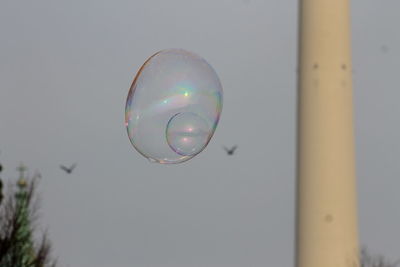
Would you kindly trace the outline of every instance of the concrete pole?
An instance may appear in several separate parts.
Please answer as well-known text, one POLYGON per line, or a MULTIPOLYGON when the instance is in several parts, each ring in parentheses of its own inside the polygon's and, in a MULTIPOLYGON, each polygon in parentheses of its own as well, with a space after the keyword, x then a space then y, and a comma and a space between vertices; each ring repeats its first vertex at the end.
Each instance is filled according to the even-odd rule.
POLYGON ((296 267, 354 267, 359 266, 359 260, 354 149, 352 87, 351 75, 350 32, 349 0, 300 0, 298 112, 297 168, 296 267))

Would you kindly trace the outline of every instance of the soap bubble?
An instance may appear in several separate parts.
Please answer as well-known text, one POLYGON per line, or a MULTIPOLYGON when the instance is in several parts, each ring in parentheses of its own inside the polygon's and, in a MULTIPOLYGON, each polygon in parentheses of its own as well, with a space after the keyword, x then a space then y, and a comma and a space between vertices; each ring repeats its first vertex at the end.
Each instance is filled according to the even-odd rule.
POLYGON ((206 145, 210 139, 210 128, 205 120, 196 114, 189 112, 185 112, 183 113, 179 113, 172 117, 168 123, 166 131, 167 139, 168 144, 174 151, 180 155, 185 156, 190 156, 199 153, 206 145))
POLYGON ((205 60, 193 53, 180 49, 170 49, 160 51, 149 58, 139 70, 132 84, 127 98, 125 120, 130 141, 137 151, 153 162, 166 163, 179 163, 190 159, 202 151, 207 145, 214 133, 219 120, 222 108, 222 87, 215 71, 205 60))

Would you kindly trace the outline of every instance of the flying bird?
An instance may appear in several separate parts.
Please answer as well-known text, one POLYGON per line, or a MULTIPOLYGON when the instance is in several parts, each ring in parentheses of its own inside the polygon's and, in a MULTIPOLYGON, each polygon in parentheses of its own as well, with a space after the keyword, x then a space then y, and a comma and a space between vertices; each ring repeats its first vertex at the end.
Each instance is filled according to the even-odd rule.
POLYGON ((234 154, 235 150, 237 149, 237 145, 233 146, 233 147, 229 149, 226 147, 225 146, 223 147, 227 154, 228 155, 230 156, 234 154))
POLYGON ((63 166, 65 165, 60 165, 60 168, 66 172, 66 173, 71 174, 74 169, 75 168, 77 164, 75 162, 74 164, 69 167, 70 168, 63 166))

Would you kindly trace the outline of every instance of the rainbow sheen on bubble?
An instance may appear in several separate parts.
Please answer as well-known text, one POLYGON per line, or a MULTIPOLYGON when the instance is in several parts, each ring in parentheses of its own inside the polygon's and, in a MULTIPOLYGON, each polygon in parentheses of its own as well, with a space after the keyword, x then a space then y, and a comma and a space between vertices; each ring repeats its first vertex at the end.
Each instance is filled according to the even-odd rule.
POLYGON ((153 162, 166 163, 178 163, 186 161, 194 157, 206 147, 214 133, 219 120, 222 109, 222 87, 216 72, 205 60, 193 53, 180 49, 170 49, 160 51, 149 58, 139 70, 132 84, 127 98, 125 120, 130 141, 137 151, 153 162))

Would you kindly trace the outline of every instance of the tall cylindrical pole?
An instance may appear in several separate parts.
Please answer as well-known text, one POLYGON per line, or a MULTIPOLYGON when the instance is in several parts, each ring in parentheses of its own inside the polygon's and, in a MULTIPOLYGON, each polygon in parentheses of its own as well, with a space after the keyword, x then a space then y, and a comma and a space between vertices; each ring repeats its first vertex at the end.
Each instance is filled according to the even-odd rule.
POLYGON ((352 83, 351 76, 350 31, 349 0, 300 0, 298 107, 297 172, 296 261, 296 267, 355 267, 359 265, 357 217, 353 123, 352 83))

